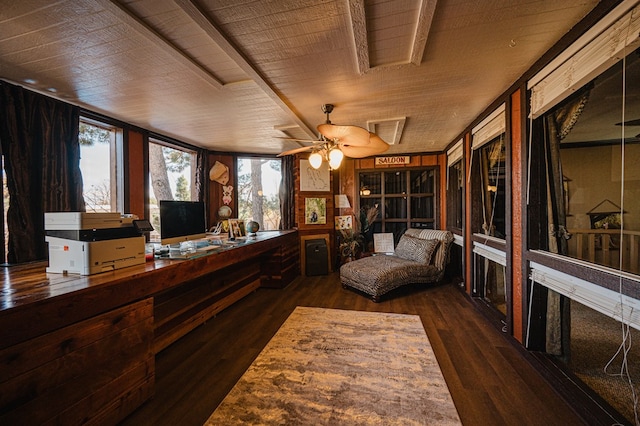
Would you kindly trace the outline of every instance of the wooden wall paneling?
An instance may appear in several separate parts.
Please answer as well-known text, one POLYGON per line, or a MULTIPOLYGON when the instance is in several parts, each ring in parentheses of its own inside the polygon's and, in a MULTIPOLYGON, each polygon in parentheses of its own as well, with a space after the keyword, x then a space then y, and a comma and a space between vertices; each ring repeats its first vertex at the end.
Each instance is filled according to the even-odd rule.
POLYGON ((128 198, 125 202, 128 211, 122 212, 135 214, 142 218, 148 218, 148 210, 147 205, 149 181, 148 172, 148 146, 146 142, 146 138, 142 133, 128 129, 125 165, 127 178, 124 183, 128 185, 126 193, 128 198))
MULTIPOLYGON (((226 165, 229 169, 229 181, 227 185, 233 185, 233 200, 230 206, 232 210, 232 218, 238 218, 237 188, 236 165, 236 157, 228 154, 210 154, 208 158, 208 162, 210 169, 218 161, 226 165)), ((207 226, 210 228, 216 224, 220 219, 218 216, 218 209, 224 204, 222 200, 223 193, 222 189, 222 185, 209 179, 209 171, 205 171, 205 178, 208 183, 209 201, 210 204, 207 209, 207 226)))
POLYGON ((431 166, 436 166, 438 165, 439 157, 438 155, 433 154, 431 155, 424 155, 420 156, 421 162, 420 166, 426 167, 431 166))
POLYGON ((2 386, 3 391, 0 395, 0 424, 21 424, 26 418, 31 423, 79 424, 89 420, 103 419, 114 425, 153 394, 155 359, 151 349, 151 339, 153 335, 153 303, 151 297, 46 334, 0 351, 2 386))
POLYGON ((524 321, 523 300, 525 293, 523 286, 523 280, 525 276, 523 261, 523 252, 525 248, 523 243, 524 225, 523 211, 526 201, 523 195, 523 164, 525 164, 524 143, 522 136, 522 121, 526 119, 522 112, 521 90, 517 90, 511 96, 511 191, 512 195, 511 222, 511 237, 512 275, 511 279, 512 285, 512 307, 513 335, 520 343, 524 343, 524 321))
POLYGON ((373 158, 363 158, 365 159, 360 159, 358 162, 357 168, 360 169, 371 169, 375 168, 375 159, 373 158))

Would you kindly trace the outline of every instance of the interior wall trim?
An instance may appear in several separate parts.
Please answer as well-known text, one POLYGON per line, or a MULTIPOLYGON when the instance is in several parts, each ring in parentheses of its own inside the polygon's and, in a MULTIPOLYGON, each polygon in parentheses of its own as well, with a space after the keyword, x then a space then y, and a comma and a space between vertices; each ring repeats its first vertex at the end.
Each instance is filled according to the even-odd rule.
POLYGON ((629 297, 615 291, 600 286, 596 284, 535 262, 530 262, 530 278, 533 282, 544 286, 618 321, 640 330, 640 300, 629 297))
POLYGON ((640 46, 640 5, 638 0, 627 0, 615 9, 596 26, 600 32, 596 34, 593 29, 589 31, 570 46, 559 58, 552 62, 528 81, 527 88, 531 90, 531 117, 535 119, 544 113, 627 55, 640 46))
POLYGON ((457 162, 462 159, 463 155, 463 139, 461 138, 454 146, 447 151, 447 166, 450 167, 457 162))
POLYGON ((488 116, 472 129, 472 149, 475 150, 494 139, 496 137, 506 131, 506 105, 504 102, 488 116))
POLYGON ((477 254, 485 258, 506 267, 507 262, 506 259, 506 252, 495 248, 488 245, 473 241, 473 253, 477 254))

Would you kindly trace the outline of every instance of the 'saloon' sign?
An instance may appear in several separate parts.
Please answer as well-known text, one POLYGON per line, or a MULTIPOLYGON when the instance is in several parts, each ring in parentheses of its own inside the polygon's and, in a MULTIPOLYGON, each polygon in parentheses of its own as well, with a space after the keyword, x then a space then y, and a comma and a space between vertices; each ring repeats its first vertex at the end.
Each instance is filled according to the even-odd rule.
POLYGON ((410 156, 393 156, 389 157, 375 157, 375 165, 399 165, 410 164, 410 156))

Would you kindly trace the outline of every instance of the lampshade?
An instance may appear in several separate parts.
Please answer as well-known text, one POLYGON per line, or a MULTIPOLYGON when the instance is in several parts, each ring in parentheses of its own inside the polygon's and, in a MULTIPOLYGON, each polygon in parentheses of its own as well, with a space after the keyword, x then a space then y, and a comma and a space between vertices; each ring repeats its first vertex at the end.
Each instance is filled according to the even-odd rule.
POLYGON ((309 157, 309 162, 314 169, 319 169, 322 163, 322 156, 317 152, 313 152, 309 157))
POLYGON ((338 148, 337 147, 329 151, 329 164, 332 169, 336 169, 340 167, 341 162, 344 156, 343 152, 338 148))

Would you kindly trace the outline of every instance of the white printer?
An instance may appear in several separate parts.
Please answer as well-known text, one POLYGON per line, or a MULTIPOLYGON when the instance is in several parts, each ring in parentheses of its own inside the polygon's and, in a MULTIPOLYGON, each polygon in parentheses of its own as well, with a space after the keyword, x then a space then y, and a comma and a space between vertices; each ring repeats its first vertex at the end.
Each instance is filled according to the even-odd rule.
POLYGON ((46 272, 89 275, 145 263, 145 239, 132 224, 135 217, 122 215, 118 213, 55 212, 45 214, 45 228, 49 254, 49 265, 46 272))

